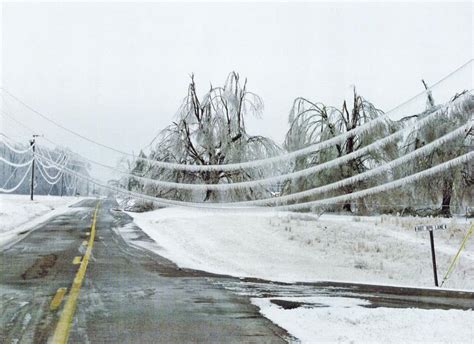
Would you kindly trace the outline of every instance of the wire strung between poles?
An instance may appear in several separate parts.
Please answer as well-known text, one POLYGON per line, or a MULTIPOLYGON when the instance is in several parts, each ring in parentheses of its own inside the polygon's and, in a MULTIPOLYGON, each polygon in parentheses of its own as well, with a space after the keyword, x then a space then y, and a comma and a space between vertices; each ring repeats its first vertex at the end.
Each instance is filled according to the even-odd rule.
POLYGON ((62 176, 64 172, 64 170, 59 170, 58 174, 57 174, 55 179, 49 179, 49 176, 44 172, 46 172, 40 163, 39 165, 38 163, 38 170, 46 183, 47 183, 50 185, 54 185, 58 183, 61 179, 62 176))
MULTIPOLYGON (((458 157, 442 163, 420 172, 389 182, 373 187, 352 193, 323 199, 315 201, 311 201, 287 205, 274 206, 273 209, 280 210, 295 210, 306 209, 321 206, 338 204, 381 192, 385 192, 404 185, 441 172, 470 161, 474 159, 474 152, 469 152, 458 157)), ((255 207, 245 206, 240 206, 230 203, 226 204, 212 203, 201 203, 171 200, 151 196, 131 191, 115 186, 104 185, 93 179, 80 174, 67 168, 64 168, 65 173, 77 176, 77 177, 90 182, 102 188, 117 192, 133 197, 153 202, 161 206, 178 206, 198 208, 217 209, 255 209, 255 207)))
MULTIPOLYGON (((133 178, 162 187, 196 191, 225 191, 243 189, 257 186, 258 187, 265 185, 272 185, 277 183, 309 176, 317 172, 336 167, 342 164, 377 150, 386 145, 393 142, 402 137, 406 132, 414 129, 423 127, 441 115, 445 115, 449 111, 453 112, 456 111, 458 103, 454 102, 453 104, 437 110, 410 126, 401 129, 384 138, 374 142, 353 152, 323 163, 296 171, 270 177, 248 181, 223 184, 199 184, 181 183, 154 179, 136 175, 131 173, 119 170, 111 166, 98 162, 75 153, 79 157, 91 163, 133 178)), ((471 126, 465 129, 469 130, 471 126)))
MULTIPOLYGON (((372 169, 354 176, 343 179, 332 183, 287 195, 266 198, 257 200, 213 203, 205 203, 210 204, 224 206, 251 206, 280 205, 287 202, 297 201, 304 198, 336 190, 389 171, 421 156, 428 154, 437 148, 454 139, 463 135, 466 129, 470 127, 470 122, 424 146, 412 152, 372 169)), ((39 160, 46 158, 38 155, 39 160)))
POLYGON ((31 169, 32 165, 30 164, 29 168, 28 168, 18 184, 14 187, 9 189, 1 188, 0 187, 0 192, 5 193, 11 193, 15 191, 22 185, 29 173, 31 169))
MULTIPOLYGON (((69 158, 66 154, 65 152, 61 152, 60 156, 55 160, 52 157, 48 150, 46 149, 43 150, 41 146, 39 144, 37 147, 39 153, 43 155, 48 155, 49 159, 53 160, 57 164, 58 164, 63 160, 66 158, 68 159, 69 158)), ((45 168, 52 169, 52 168, 57 169, 57 167, 56 165, 48 164, 44 163, 46 164, 43 164, 45 168)))
POLYGON ((60 164, 56 162, 57 166, 46 167, 44 163, 41 160, 41 155, 37 154, 38 158, 36 161, 38 162, 38 163, 42 168, 44 172, 50 180, 55 180, 60 177, 60 175, 62 172, 64 166, 67 166, 69 158, 68 160, 67 156, 66 159, 63 163, 60 164), (46 168, 53 168, 57 170, 58 171, 56 175, 55 176, 51 176, 47 171, 46 168))
POLYGON ((406 101, 383 115, 352 130, 327 140, 307 147, 293 152, 284 154, 270 158, 262 159, 240 163, 234 163, 222 165, 188 165, 154 160, 135 156, 132 154, 119 150, 115 148, 98 142, 76 132, 64 126, 31 107, 2 87, 3 92, 31 111, 60 128, 82 139, 125 156, 130 156, 138 160, 146 161, 157 167, 192 172, 217 171, 232 171, 250 168, 254 168, 281 162, 287 160, 293 160, 300 156, 309 154, 344 141, 351 137, 365 132, 370 130, 387 119, 390 114, 431 91, 445 80, 471 64, 474 60, 472 59, 440 80, 431 87, 406 101))
POLYGON ((27 166, 31 164, 33 160, 33 158, 25 162, 21 163, 15 163, 4 158, 0 156, 0 161, 5 163, 10 166, 15 167, 23 167, 27 166))
POLYGON ((11 145, 5 140, 6 136, 7 135, 1 134, 0 137, 0 142, 6 146, 9 149, 14 152, 18 154, 24 154, 28 153, 32 151, 34 145, 30 145, 27 149, 21 150, 17 149, 11 145))

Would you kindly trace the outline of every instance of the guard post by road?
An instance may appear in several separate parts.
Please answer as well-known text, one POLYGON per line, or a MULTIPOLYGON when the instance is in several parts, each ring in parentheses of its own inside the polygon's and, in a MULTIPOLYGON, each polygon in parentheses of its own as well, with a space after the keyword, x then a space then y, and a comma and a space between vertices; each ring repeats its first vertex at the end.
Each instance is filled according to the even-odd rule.
POLYGON ((437 271, 436 260, 434 242, 434 238, 433 231, 436 230, 446 230, 447 228, 446 224, 441 224, 437 225, 417 225, 415 226, 415 230, 416 232, 423 231, 429 231, 430 236, 431 252, 433 269, 434 279, 435 286, 438 287, 439 286, 438 281, 437 271))

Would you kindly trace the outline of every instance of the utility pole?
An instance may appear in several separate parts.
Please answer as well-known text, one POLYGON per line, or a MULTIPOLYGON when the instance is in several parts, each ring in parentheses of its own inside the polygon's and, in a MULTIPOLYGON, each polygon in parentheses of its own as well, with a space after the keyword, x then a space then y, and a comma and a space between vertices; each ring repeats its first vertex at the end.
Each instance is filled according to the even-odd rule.
POLYGON ((427 91, 427 106, 428 104, 430 108, 435 106, 435 102, 433 97, 431 91, 424 80, 422 78, 422 82, 424 86, 426 91, 427 91))
POLYGON ((64 174, 62 174, 61 177, 61 187, 60 194, 61 198, 63 196, 64 180, 64 174))
POLYGON ((31 175, 30 182, 31 182, 30 187, 30 200, 33 201, 34 187, 34 179, 35 161, 35 148, 34 143, 35 145, 35 141, 34 137, 31 141, 30 139, 30 146, 32 146, 33 156, 31 171, 31 175))
POLYGON ((33 157, 31 171, 31 175, 30 194, 30 200, 33 201, 34 195, 34 185, 35 159, 35 141, 36 137, 41 136, 39 135, 33 134, 33 138, 30 141, 30 146, 32 146, 33 157))
POLYGON ((36 144, 36 138, 42 135, 33 134, 33 138, 30 141, 30 146, 33 147, 33 160, 31 163, 31 175, 30 194, 30 199, 33 200, 33 196, 35 187, 35 162, 36 158, 35 154, 36 144))

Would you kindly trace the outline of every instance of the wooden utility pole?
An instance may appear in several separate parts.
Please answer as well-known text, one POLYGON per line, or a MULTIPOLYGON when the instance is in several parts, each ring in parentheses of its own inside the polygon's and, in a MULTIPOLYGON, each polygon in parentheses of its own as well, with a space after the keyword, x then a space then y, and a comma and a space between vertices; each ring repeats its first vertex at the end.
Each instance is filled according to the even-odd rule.
POLYGON ((33 135, 33 139, 30 140, 30 146, 32 146, 33 157, 32 162, 31 170, 30 191, 30 200, 33 201, 34 195, 34 181, 35 163, 35 135, 33 135))
POLYGON ((33 134, 33 138, 30 141, 30 146, 32 146, 33 157, 32 162, 31 171, 31 175, 30 194, 30 200, 33 201, 34 197, 34 188, 35 168, 35 158, 36 160, 35 153, 35 139, 41 135, 33 134))

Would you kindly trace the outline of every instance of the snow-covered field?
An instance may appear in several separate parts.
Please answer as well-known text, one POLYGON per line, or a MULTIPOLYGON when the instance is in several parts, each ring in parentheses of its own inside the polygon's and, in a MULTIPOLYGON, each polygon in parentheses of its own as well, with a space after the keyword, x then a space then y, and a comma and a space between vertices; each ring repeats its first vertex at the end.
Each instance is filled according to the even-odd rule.
MULTIPOLYGON (((191 210, 179 208, 168 208, 142 213, 129 213, 140 227, 158 243, 157 252, 183 267, 242 277, 254 277, 282 281, 318 281, 323 280, 433 287, 433 276, 428 232, 414 232, 414 224, 442 222, 447 224, 448 230, 435 232, 435 239, 439 278, 443 277, 469 226, 469 222, 464 219, 403 218, 394 216, 360 217, 325 215, 319 218, 301 214, 260 210, 251 212, 199 210, 191 210)), ((474 237, 470 237, 467 242, 453 273, 444 285, 449 288, 474 290, 474 237)))
POLYGON ((0 194, 0 249, 3 249, 10 245, 19 238, 18 233, 28 230, 41 223, 47 220, 51 217, 66 212, 69 206, 83 199, 79 197, 38 196, 34 196, 34 201, 30 200, 29 195, 0 194))
MULTIPOLYGON (((433 287, 432 266, 428 232, 414 232, 414 225, 421 224, 445 223, 449 229, 434 232, 440 281, 470 225, 469 221, 462 219, 405 218, 394 216, 360 217, 325 215, 319 217, 293 213, 258 210, 252 211, 231 211, 193 210, 178 208, 167 208, 144 213, 129 213, 135 221, 157 244, 142 243, 144 247, 150 249, 184 267, 243 277, 254 277, 282 281, 315 281, 326 280, 425 287, 433 287)), ((275 298, 251 298, 262 314, 304 343, 324 342, 347 343, 404 343, 413 342, 470 343, 474 337, 474 312, 470 310, 431 310, 408 308, 365 307, 369 301, 343 297, 287 297, 283 300, 300 302, 302 306, 287 310, 272 302, 275 298)), ((474 290, 474 237, 469 238, 457 264, 445 287, 474 290)))

